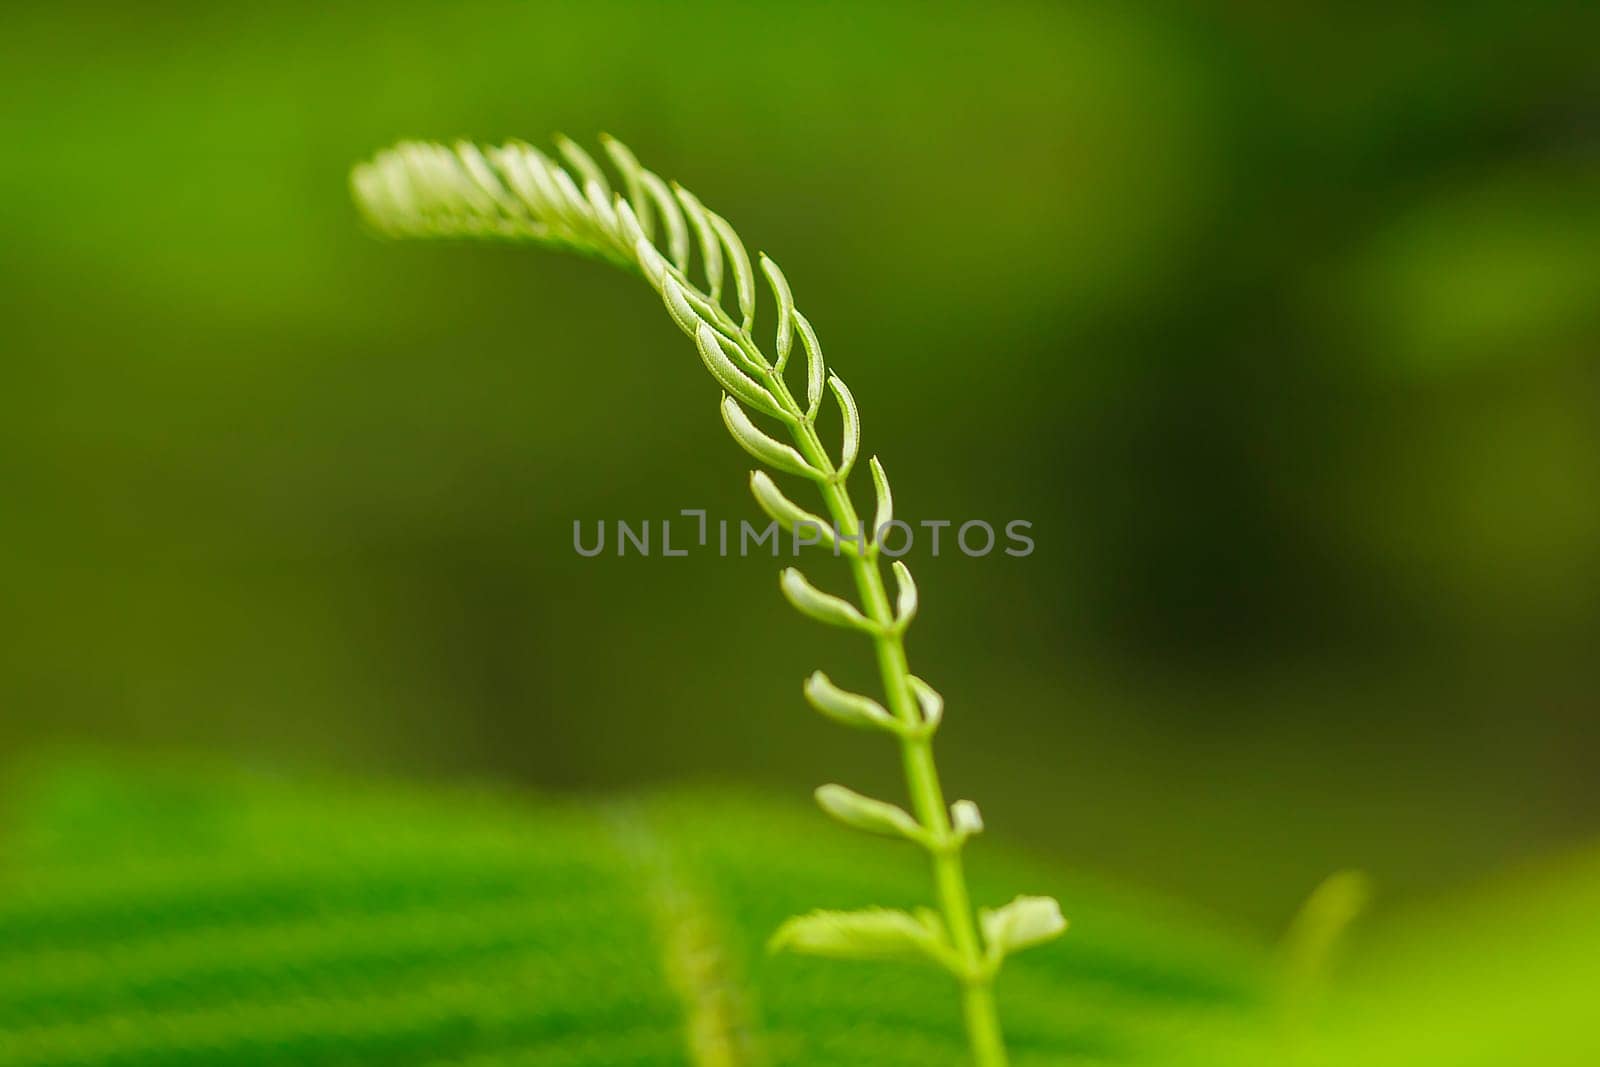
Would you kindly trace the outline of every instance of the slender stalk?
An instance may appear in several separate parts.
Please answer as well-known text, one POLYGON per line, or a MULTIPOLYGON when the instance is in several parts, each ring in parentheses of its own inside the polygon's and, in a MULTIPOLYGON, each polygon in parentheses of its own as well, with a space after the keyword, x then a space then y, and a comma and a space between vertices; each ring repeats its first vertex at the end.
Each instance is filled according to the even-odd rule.
MULTIPOLYGON (((976 1067, 1006 1067, 1008 1060, 992 990, 994 974, 985 964, 967 884, 960 844, 955 840, 929 735, 920 731, 904 733, 899 739, 906 784, 916 818, 934 841, 945 843, 930 851, 940 909, 963 968, 961 996, 967 1034, 976 1067)), ((829 477, 821 485, 822 496, 843 541, 852 539, 865 550, 848 558, 866 616, 879 625, 873 640, 882 684, 892 713, 909 727, 922 722, 904 646, 878 562, 878 546, 867 542, 855 507, 840 479, 830 456, 779 374, 767 374, 767 386, 795 419, 790 434, 804 457, 829 477)))
MULTIPOLYGON (((1007 1067, 1009 1062, 993 994, 994 968, 985 960, 965 875, 960 842, 954 834, 929 734, 913 728, 899 737, 905 780, 915 816, 936 846, 930 851, 940 911, 959 959, 963 1016, 975 1067, 1007 1067)), ((803 458, 825 476, 818 486, 842 542, 852 541, 863 549, 847 558, 866 616, 877 625, 873 640, 882 685, 892 714, 907 727, 918 727, 922 720, 904 645, 878 561, 879 545, 868 537, 830 453, 817 435, 813 420, 791 392, 780 371, 771 368, 760 373, 761 381, 788 417, 783 420, 803 458)), ((712 322, 760 366, 768 364, 753 336, 718 306, 710 306, 712 322)))
MULTIPOLYGON (((929 734, 911 729, 899 737, 905 780, 915 817, 937 846, 930 851, 940 911, 959 959, 963 1017, 975 1067, 1007 1067, 1009 1062, 993 993, 994 969, 986 964, 966 880, 960 841, 954 836, 929 734)), ((904 644, 878 562, 879 545, 868 537, 829 452, 816 433, 814 422, 794 397, 780 371, 767 370, 760 379, 789 418, 784 420, 801 455, 826 478, 818 485, 841 541, 852 541, 863 549, 849 556, 849 564, 866 616, 878 626, 873 639, 882 684, 891 713, 909 728, 922 722, 904 644)), ((764 366, 766 360, 749 332, 713 305, 715 323, 745 351, 764 366)))
MULTIPOLYGON (((808 701, 827 716, 847 725, 891 733, 898 737, 911 811, 830 783, 816 791, 819 805, 832 816, 858 830, 914 841, 931 855, 938 907, 936 915, 881 908, 794 916, 773 933, 772 948, 848 959, 912 956, 940 965, 959 981, 964 1020, 975 1067, 1005 1067, 1007 1059, 993 996, 993 982, 1005 956, 1058 937, 1067 925, 1052 897, 1016 896, 1008 905, 974 913, 962 861, 962 846, 983 828, 981 813, 970 800, 947 808, 930 741, 942 715, 942 698, 909 671, 903 636, 916 610, 916 591, 908 571, 895 563, 900 590, 892 605, 879 565, 878 531, 865 530, 844 484, 860 446, 860 420, 852 395, 837 375, 825 377, 844 417, 844 437, 837 465, 816 433, 814 416, 823 399, 825 376, 829 374, 810 323, 796 308, 787 279, 773 261, 760 255, 760 267, 778 310, 773 361, 751 334, 756 314, 756 275, 744 244, 725 221, 680 187, 671 187, 639 164, 630 151, 612 139, 604 144, 626 186, 625 195, 611 191, 604 173, 580 146, 558 138, 571 172, 531 147, 514 141, 499 148, 403 142, 352 171, 352 186, 359 205, 378 231, 394 236, 448 236, 531 240, 597 256, 641 274, 658 293, 677 326, 695 342, 704 366, 724 389, 721 414, 735 440, 765 467, 812 479, 819 486, 833 528, 827 543, 853 546, 847 555, 861 606, 812 587, 795 567, 781 575, 781 589, 801 613, 830 625, 844 626, 872 637, 887 707, 864 695, 843 692, 818 671, 805 682, 808 701), (803 407, 784 382, 785 361, 798 349, 805 350, 808 404, 803 407), (775 418, 788 428, 794 446, 776 440, 750 419, 749 410, 775 418), (703 287, 694 282, 690 239, 698 238, 703 287), (739 313, 737 320, 723 303, 730 269, 739 313), (658 221, 665 251, 653 237, 658 221)), ((750 483, 757 500, 776 522, 797 532, 829 521, 788 500, 765 471, 753 471, 750 483)), ((887 479, 875 456, 870 459, 881 515, 892 511, 887 479)))

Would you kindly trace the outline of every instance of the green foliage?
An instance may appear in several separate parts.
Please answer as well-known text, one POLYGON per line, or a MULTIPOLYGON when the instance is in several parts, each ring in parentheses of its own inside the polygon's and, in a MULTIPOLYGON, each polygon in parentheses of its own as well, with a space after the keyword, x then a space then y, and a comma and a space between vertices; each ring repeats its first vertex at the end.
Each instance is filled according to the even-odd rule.
MULTIPOLYGON (((914 911, 923 878, 915 863, 847 833, 818 832, 805 811, 745 794, 681 791, 586 807, 488 791, 403 789, 180 768, 162 772, 79 767, 43 775, 12 795, 0 877, 0 1064, 4 1067, 805 1067, 956 1067, 966 1045, 951 1017, 949 991, 928 968, 889 961, 854 967, 765 951, 770 930, 810 901, 827 898, 865 911, 881 900, 914 911)), ((1305 1000, 1304 950, 1355 899, 1347 877, 1313 896, 1281 969, 1261 948, 1175 907, 997 851, 975 879, 980 894, 1020 881, 1051 886, 1071 905, 1073 937, 1014 959, 1002 977, 1002 1013, 1018 1064, 1147 1067, 1587 1067, 1600 1059, 1600 1042, 1586 1009, 1600 980, 1600 853, 1590 850, 1471 895, 1358 926, 1314 1001, 1305 1000)), ((927 942, 909 928, 898 944, 927 942)))
POLYGON ((887 476, 875 456, 869 462, 877 495, 877 524, 869 528, 859 519, 846 482, 860 452, 861 418, 854 396, 839 376, 827 370, 815 332, 799 311, 785 273, 763 253, 758 260, 771 291, 776 323, 770 359, 752 332, 758 312, 749 255, 732 227, 693 196, 644 169, 629 149, 609 137, 603 140, 625 189, 614 193, 603 171, 572 140, 557 138, 572 172, 520 141, 489 149, 406 142, 353 169, 351 181, 357 203, 377 230, 394 236, 507 238, 567 248, 637 269, 658 292, 672 321, 694 341, 705 367, 724 390, 720 409, 726 429, 746 452, 768 467, 817 483, 832 526, 795 503, 762 471, 751 472, 751 492, 775 522, 793 530, 808 527, 838 555, 845 543, 861 605, 819 590, 793 566, 782 571, 779 587, 798 611, 817 621, 862 632, 873 641, 889 708, 834 687, 817 673, 805 683, 807 698, 830 718, 853 726, 891 724, 900 746, 914 813, 833 784, 816 790, 821 809, 853 829, 908 840, 928 851, 940 910, 911 913, 875 908, 852 913, 816 912, 787 921, 770 941, 773 948, 843 958, 924 957, 950 973, 961 985, 962 1011, 976 1064, 1001 1067, 1008 1061, 993 1001, 992 984, 1006 955, 1052 940, 1066 929, 1056 902, 1025 896, 976 920, 960 853, 983 821, 970 800, 948 809, 930 745, 940 717, 927 713, 931 690, 909 673, 903 639, 919 608, 918 588, 902 560, 891 562, 898 592, 891 609, 877 559, 893 506, 887 476), (816 432, 825 379, 838 407, 843 433, 836 460, 816 432), (806 354, 805 403, 797 402, 784 375, 797 331, 806 354), (724 264, 734 267, 738 321, 723 304, 724 264), (773 438, 745 410, 768 415, 792 438, 792 445, 773 438), (700 260, 691 263, 690 228, 699 238, 700 260), (667 255, 657 246, 655 220, 661 220, 667 255))
MULTIPOLYGON (((488 791, 402 789, 194 770, 115 772, 89 767, 51 773, 13 796, 0 879, 0 1064, 4 1067, 762 1067, 955 1067, 966 1047, 936 973, 894 961, 853 968, 764 951, 769 932, 788 914, 819 898, 868 909, 874 900, 912 908, 923 880, 915 864, 845 833, 818 833, 805 812, 748 795, 677 792, 589 808, 488 791)), ((1358 930, 1335 972, 1286 1053, 1281 994, 1300 988, 1293 958, 1283 985, 1267 952, 1174 907, 997 852, 976 881, 983 894, 1020 880, 1052 886, 1072 906, 1074 937, 1017 958, 1003 976, 1002 1014, 1019 1064, 1150 1067, 1496 1067, 1516 1063, 1585 1067, 1600 1058, 1600 1041, 1585 1010, 1600 974, 1594 910, 1600 906, 1600 856, 1592 850, 1518 879, 1358 930)))
POLYGON ((1435 901, 1403 920, 1375 921, 1367 936, 1358 928, 1347 953, 1350 959, 1326 1004, 1305 1062, 1316 1067, 1410 1067, 1440 1064, 1452 1067, 1500 1067, 1511 1064, 1536 1064, 1540 1067, 1587 1067, 1600 1062, 1600 1032, 1594 1012, 1600 974, 1600 849, 1593 844, 1452 899, 1435 901))
MULTIPOLYGON (((488 792, 418 791, 212 772, 112 773, 91 768, 50 775, 19 801, 0 887, 0 1064, 4 1067, 329 1067, 340 1065, 471 1067, 755 1067, 955 1067, 966 1055, 950 992, 934 971, 892 961, 852 967, 765 951, 766 937, 783 916, 820 898, 865 910, 873 900, 911 908, 923 890, 917 863, 844 833, 820 832, 805 811, 746 795, 674 794, 586 808, 488 792)), ((1071 903, 1079 936, 1015 960, 1003 979, 1005 1019, 1019 1064, 1235 1064, 1218 1049, 1249 1049, 1270 1009, 1263 954, 1205 925, 1000 853, 978 888, 1021 879, 1058 888, 1071 903)))

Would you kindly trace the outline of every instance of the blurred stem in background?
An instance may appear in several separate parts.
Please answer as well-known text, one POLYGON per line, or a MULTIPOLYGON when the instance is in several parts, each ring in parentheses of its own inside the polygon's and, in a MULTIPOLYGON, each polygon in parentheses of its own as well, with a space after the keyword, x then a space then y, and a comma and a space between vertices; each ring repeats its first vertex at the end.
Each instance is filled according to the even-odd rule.
POLYGON ((1307 1051, 1314 1039, 1314 1014, 1324 993, 1339 944, 1370 904, 1372 890, 1369 878, 1361 871, 1341 871, 1329 876, 1308 897, 1288 927, 1281 949, 1282 978, 1280 992, 1281 1030, 1286 1067, 1299 1067, 1306 1062, 1307 1051))

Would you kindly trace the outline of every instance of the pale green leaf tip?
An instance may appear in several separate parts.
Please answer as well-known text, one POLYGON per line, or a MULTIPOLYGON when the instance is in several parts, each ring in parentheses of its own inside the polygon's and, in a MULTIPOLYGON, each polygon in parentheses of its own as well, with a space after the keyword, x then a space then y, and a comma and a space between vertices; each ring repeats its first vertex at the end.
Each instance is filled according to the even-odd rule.
POLYGON ((952 824, 957 833, 967 837, 984 831, 984 823, 981 812, 976 803, 969 800, 958 800, 951 808, 952 824))
POLYGON ((815 911, 788 919, 767 939, 768 952, 786 951, 833 958, 863 960, 905 958, 920 958, 943 962, 942 955, 948 952, 938 933, 923 920, 904 911, 881 908, 870 908, 857 911, 815 911))
POLYGON ((859 728, 869 728, 893 731, 897 729, 896 721, 880 704, 860 694, 848 692, 834 685, 825 673, 819 670, 813 672, 805 681, 802 688, 807 701, 821 713, 844 725, 859 728))
POLYGON ((792 926, 794 919, 789 919, 780 925, 768 938, 766 944, 766 950, 769 955, 777 955, 786 950, 793 937, 792 926))
POLYGON ((1019 896, 999 909, 981 909, 979 917, 986 945, 993 956, 1004 956, 1046 943, 1061 936, 1069 926, 1057 902, 1053 897, 1033 896, 1019 896))

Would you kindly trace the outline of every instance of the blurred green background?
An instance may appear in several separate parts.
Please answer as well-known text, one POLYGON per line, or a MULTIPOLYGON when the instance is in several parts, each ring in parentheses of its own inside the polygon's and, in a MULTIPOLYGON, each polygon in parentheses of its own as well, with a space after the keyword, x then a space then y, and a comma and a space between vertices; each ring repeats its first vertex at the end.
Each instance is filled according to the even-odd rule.
POLYGON ((428 777, 492 776, 565 792, 726 779, 798 796, 825 778, 894 796, 897 765, 871 740, 843 737, 802 705, 798 682, 814 667, 865 685, 871 667, 860 644, 797 619, 776 593, 773 560, 577 558, 572 520, 661 518, 694 506, 734 520, 756 514, 695 356, 635 279, 534 249, 381 243, 364 234, 346 196, 347 167, 398 137, 621 136, 656 171, 680 179, 783 264, 834 363, 851 381, 906 518, 1031 519, 1039 549, 1028 559, 913 556, 924 595, 911 658, 950 701, 942 758, 953 794, 980 798, 993 827, 1077 866, 1188 895, 1244 922, 1272 929, 1327 870, 1363 865, 1390 901, 1443 889, 1600 830, 1600 656, 1600 116, 1594 7, 1500 3, 1320 11, 1256 5, 452 4, 14 9, 0 44, 0 288, 4 291, 0 407, 0 761, 64 745, 218 753, 249 763, 428 777))

